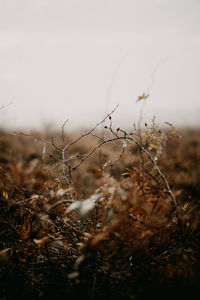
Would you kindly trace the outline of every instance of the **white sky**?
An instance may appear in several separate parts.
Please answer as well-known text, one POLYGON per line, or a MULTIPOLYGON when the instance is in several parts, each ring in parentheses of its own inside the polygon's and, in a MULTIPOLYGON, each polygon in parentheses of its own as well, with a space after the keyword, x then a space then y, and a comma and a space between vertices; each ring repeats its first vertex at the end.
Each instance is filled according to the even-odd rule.
POLYGON ((69 128, 92 126, 102 119, 105 113, 111 111, 119 102, 120 106, 114 116, 116 126, 127 126, 137 122, 141 104, 136 104, 137 96, 150 89, 150 96, 145 106, 144 117, 146 122, 155 114, 159 121, 168 121, 178 125, 189 125, 200 124, 200 0, 0 0, 0 105, 6 105, 12 101, 13 104, 1 111, 0 126, 6 125, 12 128, 17 127, 37 127, 52 124, 60 127, 67 118, 69 128))

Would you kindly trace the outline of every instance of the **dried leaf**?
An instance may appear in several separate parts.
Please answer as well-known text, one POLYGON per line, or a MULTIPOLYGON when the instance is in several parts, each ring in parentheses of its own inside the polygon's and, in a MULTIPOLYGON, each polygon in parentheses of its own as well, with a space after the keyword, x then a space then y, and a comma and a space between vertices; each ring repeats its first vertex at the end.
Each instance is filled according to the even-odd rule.
POLYGON ((138 98, 136 102, 138 102, 142 100, 146 100, 149 96, 148 94, 143 93, 143 94, 138 96, 138 98))
POLYGON ((99 194, 95 194, 90 197, 89 199, 85 200, 78 200, 74 202, 70 205, 66 211, 66 213, 69 213, 75 210, 79 210, 82 217, 83 217, 90 211, 95 207, 95 202, 102 196, 99 192, 99 194))
POLYGON ((82 201, 80 209, 80 212, 81 216, 84 216, 95 207, 95 201, 92 199, 87 199, 89 200, 82 201))

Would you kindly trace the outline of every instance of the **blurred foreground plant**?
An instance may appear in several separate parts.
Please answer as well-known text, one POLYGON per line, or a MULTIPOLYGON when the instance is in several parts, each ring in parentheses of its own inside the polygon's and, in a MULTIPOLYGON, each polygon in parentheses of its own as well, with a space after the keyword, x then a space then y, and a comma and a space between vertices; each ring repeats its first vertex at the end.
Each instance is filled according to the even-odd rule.
MULTIPOLYGON (((160 274, 171 277, 181 274, 195 278, 195 271, 199 253, 196 249, 195 235, 199 227, 199 213, 191 220, 189 203, 181 207, 184 200, 173 181, 172 173, 175 169, 173 153, 166 155, 168 140, 176 138, 177 134, 172 124, 166 123, 170 130, 161 129, 157 124, 155 117, 150 121, 128 130, 113 126, 113 119, 116 108, 90 130, 75 138, 65 134, 64 130, 66 122, 62 125, 61 140, 58 132, 51 138, 50 134, 45 138, 33 133, 28 134, 21 132, 14 133, 21 142, 28 139, 17 135, 33 138, 35 142, 31 147, 27 141, 26 151, 22 150, 22 161, 16 163, 2 164, 0 169, 1 181, 1 217, 0 221, 1 227, 0 234, 6 241, 0 253, 0 257, 5 264, 18 261, 23 264, 24 271, 36 282, 35 286, 40 285, 40 289, 45 285, 46 269, 50 268, 49 275, 55 267, 62 274, 64 279, 62 284, 70 291, 76 284, 89 282, 89 290, 91 295, 104 290, 102 283, 109 280, 114 290, 121 282, 129 282, 126 286, 133 287, 129 295, 134 295, 136 290, 144 284, 142 278, 147 274, 150 279, 155 269, 160 279, 160 274), (165 174, 166 167, 168 163, 172 165, 170 177, 165 174), (35 277, 37 266, 44 271, 39 270, 37 279, 35 277), (28 273, 31 266, 33 272, 28 273), (169 183, 173 183, 173 190, 169 183), (34 144, 35 150, 31 152, 34 144)), ((174 152, 178 156, 177 148, 174 152)))

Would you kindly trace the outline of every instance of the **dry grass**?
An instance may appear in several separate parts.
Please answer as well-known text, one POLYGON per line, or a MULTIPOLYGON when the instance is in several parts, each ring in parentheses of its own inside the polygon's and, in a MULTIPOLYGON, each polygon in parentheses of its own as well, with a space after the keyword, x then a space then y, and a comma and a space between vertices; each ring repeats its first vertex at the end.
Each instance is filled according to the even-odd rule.
MULTIPOLYGON (((141 154, 137 147, 131 144, 122 154, 121 145, 117 141, 100 148, 73 172, 70 184, 70 192, 74 201, 88 198, 92 195, 100 195, 96 202, 96 206, 83 218, 77 210, 67 213, 70 204, 69 191, 60 176, 62 169, 58 148, 62 146, 63 140, 74 141, 74 136, 61 137, 60 133, 48 134, 38 133, 35 142, 33 136, 11 135, 2 131, 0 137, 0 264, 0 278, 1 282, 0 299, 65 299, 63 298, 76 299, 80 297, 88 299, 145 299, 152 296, 156 299, 182 299, 186 296, 191 297, 199 290, 200 266, 199 236, 200 212, 200 130, 184 130, 180 139, 169 141, 163 151, 159 164, 167 179, 177 200, 180 219, 176 215, 170 196, 160 178, 144 158, 145 166, 141 164, 141 154), (45 144, 44 152, 44 141, 50 141, 45 144)), ((96 136, 86 136, 70 149, 69 155, 77 154, 81 157, 96 146, 96 136)), ((69 170, 72 166, 70 159, 66 166, 69 170)))

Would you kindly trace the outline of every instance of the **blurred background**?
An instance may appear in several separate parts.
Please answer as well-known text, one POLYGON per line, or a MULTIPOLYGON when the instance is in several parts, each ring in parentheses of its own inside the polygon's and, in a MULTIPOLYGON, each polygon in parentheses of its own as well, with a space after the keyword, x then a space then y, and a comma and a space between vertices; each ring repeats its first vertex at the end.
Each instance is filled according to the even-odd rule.
POLYGON ((200 82, 200 0, 59 0, 0 0, 0 105, 5 105, 12 103, 0 111, 0 126, 11 128, 60 128, 66 119, 70 119, 67 125, 68 130, 93 126, 99 121, 119 103, 119 106, 114 116, 114 125, 127 127, 138 121, 143 100, 136 103, 138 96, 144 94, 150 94, 143 109, 143 119, 147 122, 155 115, 159 122, 169 121, 180 127, 200 126, 200 101, 199 94, 200 82))

